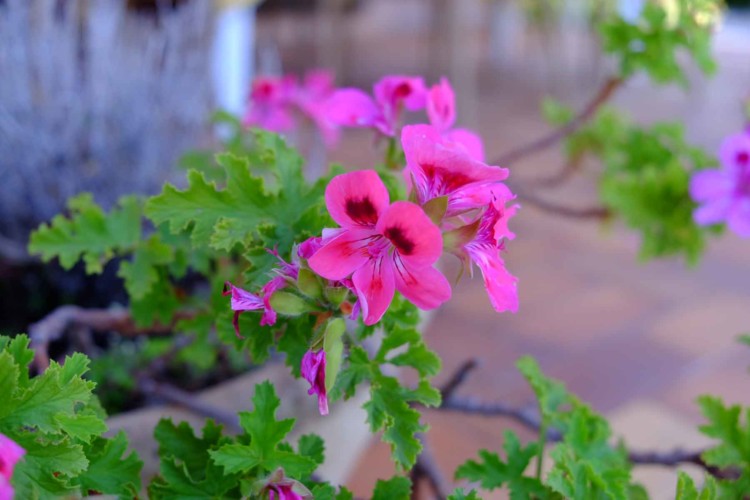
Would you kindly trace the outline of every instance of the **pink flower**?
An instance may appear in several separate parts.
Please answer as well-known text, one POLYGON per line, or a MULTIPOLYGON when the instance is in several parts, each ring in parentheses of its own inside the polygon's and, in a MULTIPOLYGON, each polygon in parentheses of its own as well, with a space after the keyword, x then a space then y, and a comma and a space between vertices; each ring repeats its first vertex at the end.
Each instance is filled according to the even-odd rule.
POLYGON ((298 246, 297 254, 300 258, 308 260, 316 252, 321 248, 323 244, 321 237, 311 237, 306 240, 298 246))
POLYGON ((408 110, 415 111, 424 108, 426 103, 426 88, 422 77, 391 75, 381 79, 373 86, 374 99, 360 89, 350 88, 341 89, 335 92, 327 104, 330 119, 335 123, 345 126, 356 127, 375 127, 386 136, 393 137, 396 132, 401 112, 404 107, 408 110))
POLYGON ((326 205, 332 217, 341 227, 334 236, 324 239, 324 245, 307 261, 314 272, 329 280, 340 281, 351 275, 366 325, 376 324, 389 307, 396 289, 421 309, 434 309, 451 297, 450 285, 444 276, 432 267, 442 254, 442 236, 439 228, 431 221, 420 207, 410 202, 400 201, 390 204, 388 191, 375 171, 369 170, 339 175, 332 179, 326 190, 326 205))
POLYGON ((481 138, 476 134, 468 129, 452 128, 456 119, 455 100, 455 94, 448 80, 443 77, 438 84, 434 85, 429 91, 427 101, 427 113, 431 124, 440 131, 445 140, 456 144, 463 148, 472 158, 484 162, 484 148, 481 138))
POLYGON ((514 197, 506 187, 505 190, 492 190, 495 198, 481 217, 475 238, 463 246, 464 250, 473 263, 477 265, 482 273, 485 287, 493 307, 498 312, 511 311, 515 313, 518 309, 517 279, 506 270, 504 262, 498 253, 503 249, 502 238, 512 239, 516 237, 508 228, 508 221, 516 212, 519 206, 515 205, 506 208, 504 203, 514 197), (499 193, 503 198, 496 197, 495 192, 499 193))
POLYGON ((243 126, 255 126, 276 132, 285 132, 294 129, 295 122, 291 106, 292 98, 295 92, 296 84, 294 78, 289 76, 281 77, 267 76, 258 78, 253 81, 248 109, 243 119, 243 126))
POLYGON ((488 205, 491 200, 491 187, 499 185, 508 177, 508 169, 487 165, 471 157, 464 148, 451 141, 445 140, 438 129, 429 125, 411 125, 403 128, 401 137, 409 175, 413 176, 417 199, 421 205, 436 197, 448 196, 447 216, 455 215, 473 209, 488 205))
POLYGON ((25 454, 25 450, 8 437, 0 434, 0 500, 12 500, 14 496, 14 490, 10 483, 16 464, 25 454))
POLYGON ((297 87, 293 100, 302 112, 312 120, 318 128, 327 146, 332 147, 339 141, 339 127, 330 117, 327 105, 327 101, 334 91, 334 75, 328 70, 313 70, 306 73, 303 83, 297 87))
POLYGON ((730 230, 745 238, 750 237, 750 132, 742 132, 728 137, 721 146, 719 156, 722 165, 722 169, 700 171, 694 174, 690 183, 690 193, 692 198, 701 205, 693 214, 695 222, 700 225, 708 225, 726 222, 730 230))
POLYGON ((316 352, 308 350, 302 359, 301 366, 301 373, 303 378, 309 382, 311 386, 307 393, 310 395, 317 394, 318 400, 319 411, 321 415, 327 415, 329 411, 325 380, 326 358, 324 349, 316 352))
POLYGON ((260 490, 261 497, 265 498, 264 493, 268 495, 269 500, 311 500, 313 497, 312 493, 300 482, 290 478, 286 477, 283 469, 279 468, 266 479, 260 490))

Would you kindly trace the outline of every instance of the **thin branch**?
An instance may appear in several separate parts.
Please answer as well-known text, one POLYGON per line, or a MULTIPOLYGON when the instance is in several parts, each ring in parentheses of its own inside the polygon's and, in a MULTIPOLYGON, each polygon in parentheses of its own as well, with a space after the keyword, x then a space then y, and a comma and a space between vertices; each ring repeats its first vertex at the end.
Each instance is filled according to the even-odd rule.
POLYGON ((217 422, 225 425, 232 430, 236 432, 242 431, 236 414, 224 411, 208 403, 201 401, 191 394, 169 384, 156 382, 148 378, 142 378, 139 382, 139 386, 143 393, 152 396, 162 399, 168 402, 182 407, 198 415, 213 419, 217 422))
POLYGON ((526 192, 516 192, 518 199, 544 211, 557 215, 570 218, 587 219, 594 219, 605 220, 611 216, 610 210, 603 206, 583 207, 571 207, 547 201, 526 192))
POLYGON ((411 471, 410 476, 413 485, 412 498, 418 498, 419 483, 422 478, 426 479, 430 486, 437 500, 444 500, 447 496, 447 484, 434 459, 431 448, 425 438, 424 434, 420 433, 416 435, 422 445, 422 450, 414 466, 411 471))
POLYGON ((652 451, 640 452, 629 452, 628 458, 631 463, 638 465, 660 465, 668 467, 674 467, 683 464, 692 464, 702 468, 712 475, 720 479, 735 480, 739 478, 740 471, 734 468, 723 469, 706 463, 702 457, 704 450, 685 450, 678 448, 668 452, 656 452, 652 451))
POLYGON ((471 358, 461 364, 451 377, 441 389, 441 395, 443 400, 448 399, 455 393, 459 386, 463 384, 470 373, 475 369, 479 367, 479 363, 475 358, 471 358))
POLYGON ((544 150, 556 144, 569 135, 575 132, 583 125, 594 116, 597 110, 611 98, 624 82, 623 78, 617 77, 610 77, 602 86, 592 100, 571 120, 551 133, 536 140, 502 155, 490 164, 506 167, 528 156, 544 150))
MULTIPOLYGON (((95 309, 87 309, 71 305, 66 305, 58 308, 39 321, 29 326, 28 331, 31 341, 31 345, 35 352, 35 365, 41 372, 49 366, 50 361, 48 351, 50 342, 60 339, 69 329, 77 329, 84 328, 89 330, 106 331, 115 331, 126 336, 135 336, 147 334, 166 334, 172 332, 173 324, 157 324, 145 328, 137 326, 129 311, 123 308, 95 309)), ((195 314, 190 311, 180 311, 175 316, 174 321, 191 317, 195 314)))
MULTIPOLYGON (((483 416, 492 417, 500 416, 510 418, 530 429, 537 432, 540 429, 541 421, 535 406, 517 407, 502 402, 490 403, 484 403, 472 398, 463 398, 454 396, 444 400, 438 410, 445 411, 451 411, 483 416)), ((561 433, 555 429, 551 428, 547 430, 547 441, 553 442, 561 440, 561 433)))

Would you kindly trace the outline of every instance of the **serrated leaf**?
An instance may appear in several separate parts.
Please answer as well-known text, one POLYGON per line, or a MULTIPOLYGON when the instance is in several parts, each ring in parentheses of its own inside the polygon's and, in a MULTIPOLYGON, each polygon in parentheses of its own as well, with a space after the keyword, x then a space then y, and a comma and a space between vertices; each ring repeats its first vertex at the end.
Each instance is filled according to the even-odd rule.
POLYGON ((67 218, 61 215, 55 216, 49 224, 43 224, 30 235, 29 252, 33 254, 39 254, 46 263, 57 256, 63 268, 70 269, 81 257, 86 264, 86 271, 90 274, 101 272, 105 261, 109 260, 118 250, 125 250, 138 243, 141 233, 141 208, 137 197, 124 197, 119 202, 119 206, 107 214, 94 202, 91 194, 84 193, 69 200, 68 207, 72 215, 67 218))
POLYGON ((325 444, 323 440, 320 436, 313 434, 308 434, 300 437, 298 447, 299 454, 312 460, 318 465, 321 465, 325 459, 325 444))
POLYGON ((475 490, 471 490, 467 493, 458 487, 457 489, 452 492, 447 498, 447 500, 481 500, 481 499, 475 490))
POLYGON ((160 241, 158 235, 152 235, 149 239, 137 246, 133 256, 132 262, 125 261, 121 262, 118 272, 118 276, 124 279, 126 288, 131 298, 138 299, 143 299, 161 277, 156 268, 160 265, 168 265, 174 257, 174 253, 172 247, 160 241))
POLYGON ((97 492, 101 494, 116 495, 123 499, 136 497, 140 494, 141 484, 140 473, 143 463, 134 452, 126 456, 128 444, 126 435, 121 431, 112 439, 97 438, 86 451, 86 455, 90 462, 88 469, 77 478, 84 493, 97 492))
POLYGON ((411 490, 411 481, 405 477, 397 476, 388 480, 378 480, 375 487, 372 497, 372 500, 407 500, 410 498, 411 490))
POLYGON ((88 443, 94 436, 99 436, 108 430, 107 426, 100 416, 91 411, 86 412, 80 411, 75 414, 60 413, 53 416, 54 420, 62 431, 84 442, 88 443))

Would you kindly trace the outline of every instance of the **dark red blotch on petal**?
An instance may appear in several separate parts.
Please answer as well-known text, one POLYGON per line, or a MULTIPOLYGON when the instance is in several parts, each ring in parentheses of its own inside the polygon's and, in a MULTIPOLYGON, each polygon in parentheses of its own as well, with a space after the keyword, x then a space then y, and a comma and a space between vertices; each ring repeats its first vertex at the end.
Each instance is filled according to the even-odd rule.
POLYGON ((744 166, 749 164, 750 162, 750 154, 746 151, 741 151, 737 153, 736 158, 736 162, 740 165, 744 166))
POLYGON ((398 226, 387 227, 384 234, 399 251, 402 255, 410 255, 414 249, 414 244, 406 235, 403 229, 398 226))
POLYGON ((425 174, 429 178, 439 178, 444 186, 446 192, 451 192, 476 180, 462 173, 448 170, 448 169, 431 164, 420 164, 421 167, 425 174))
POLYGON ((358 223, 374 224, 377 223, 378 217, 377 211, 373 203, 368 197, 365 197, 360 199, 350 198, 346 199, 345 210, 348 216, 353 220, 358 223))

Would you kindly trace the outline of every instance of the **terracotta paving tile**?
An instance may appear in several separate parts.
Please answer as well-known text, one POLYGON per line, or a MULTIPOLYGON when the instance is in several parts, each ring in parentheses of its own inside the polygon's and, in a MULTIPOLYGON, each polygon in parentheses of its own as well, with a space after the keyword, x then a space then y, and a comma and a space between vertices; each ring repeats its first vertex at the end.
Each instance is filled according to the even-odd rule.
POLYGON ((731 349, 737 345, 736 336, 750 328, 750 295, 739 296, 719 293, 708 296, 701 296, 668 310, 654 321, 650 334, 651 339, 696 357, 708 356, 726 349, 731 349))

